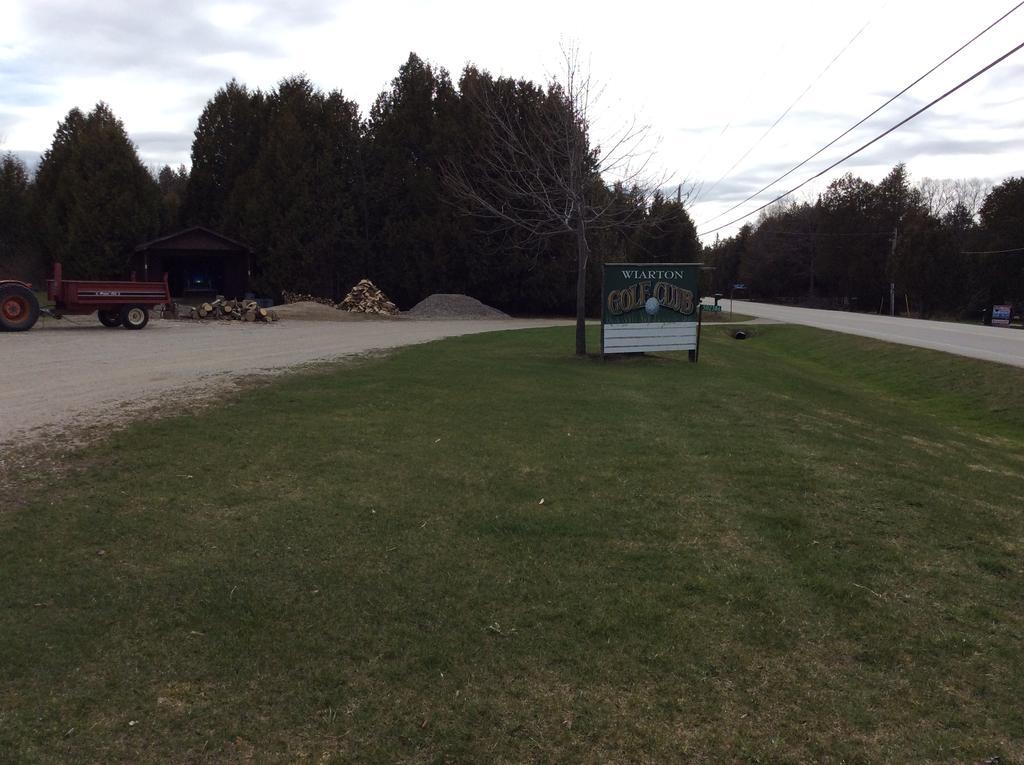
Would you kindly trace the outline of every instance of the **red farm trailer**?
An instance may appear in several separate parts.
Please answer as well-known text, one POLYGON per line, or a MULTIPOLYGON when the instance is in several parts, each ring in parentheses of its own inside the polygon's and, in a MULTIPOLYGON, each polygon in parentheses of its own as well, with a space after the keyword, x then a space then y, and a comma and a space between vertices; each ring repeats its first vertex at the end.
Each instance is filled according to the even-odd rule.
POLYGON ((54 265, 54 278, 47 280, 47 297, 54 305, 41 308, 35 294, 27 283, 11 280, 0 280, 0 330, 23 331, 33 328, 41 312, 59 319, 66 315, 86 315, 97 311, 99 320, 106 327, 122 327, 135 330, 144 328, 148 322, 150 307, 171 302, 166 274, 162 282, 110 281, 76 281, 63 279, 61 264, 54 265))

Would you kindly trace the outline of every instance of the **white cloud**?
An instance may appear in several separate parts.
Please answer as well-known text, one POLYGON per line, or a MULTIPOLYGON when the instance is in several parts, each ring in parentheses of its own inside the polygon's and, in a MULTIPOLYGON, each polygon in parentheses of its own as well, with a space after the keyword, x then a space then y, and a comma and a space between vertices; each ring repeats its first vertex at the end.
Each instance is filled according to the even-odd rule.
POLYGON ((250 28, 263 12, 258 5, 251 3, 214 3, 201 10, 204 17, 215 26, 225 29, 239 29, 250 28))

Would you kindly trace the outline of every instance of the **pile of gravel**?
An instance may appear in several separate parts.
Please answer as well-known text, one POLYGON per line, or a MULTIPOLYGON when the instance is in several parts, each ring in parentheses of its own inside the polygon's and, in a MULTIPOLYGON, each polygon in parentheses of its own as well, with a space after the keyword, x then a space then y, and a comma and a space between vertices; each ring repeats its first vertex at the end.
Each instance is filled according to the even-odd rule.
POLYGON ((408 317, 416 319, 510 319, 510 316, 471 297, 461 294, 438 293, 427 297, 407 312, 408 317))

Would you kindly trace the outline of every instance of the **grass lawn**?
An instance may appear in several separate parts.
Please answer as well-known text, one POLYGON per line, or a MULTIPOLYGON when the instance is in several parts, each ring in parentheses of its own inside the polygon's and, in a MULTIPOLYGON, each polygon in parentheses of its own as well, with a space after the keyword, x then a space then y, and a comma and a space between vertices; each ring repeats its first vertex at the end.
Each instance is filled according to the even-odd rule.
POLYGON ((744 322, 754 320, 753 316, 740 313, 739 312, 731 313, 726 309, 721 312, 716 313, 708 312, 704 312, 702 319, 703 324, 716 323, 725 323, 744 322))
POLYGON ((1024 760, 1024 372, 1006 367, 799 327, 759 326, 752 340, 732 341, 725 326, 706 329, 700 365, 669 357, 579 359, 572 357, 572 327, 467 337, 403 350, 389 357, 304 373, 253 389, 207 411, 140 424, 72 458, 70 474, 0 509, 0 762, 341 762, 448 763, 597 762, 967 762, 1024 760))

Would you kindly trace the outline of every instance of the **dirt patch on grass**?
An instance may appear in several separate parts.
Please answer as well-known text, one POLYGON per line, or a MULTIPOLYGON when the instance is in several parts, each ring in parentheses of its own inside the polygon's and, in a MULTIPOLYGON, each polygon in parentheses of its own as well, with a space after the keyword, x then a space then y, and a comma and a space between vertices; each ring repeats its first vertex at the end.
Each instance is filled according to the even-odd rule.
POLYGON ((850 425, 861 426, 864 424, 863 420, 856 417, 832 410, 823 408, 817 410, 817 413, 831 420, 837 420, 850 425))
POLYGON ((1022 477, 1021 474, 989 465, 975 464, 969 464, 968 468, 973 471, 978 472, 982 472, 1001 475, 1006 477, 1018 479, 1022 477))
POLYGON ((975 438, 979 441, 986 444, 1002 448, 1011 448, 1017 445, 1015 442, 1007 438, 996 436, 991 436, 976 434, 975 438))
POLYGON ((913 436, 903 435, 901 439, 912 444, 917 448, 925 452, 934 456, 940 455, 949 450, 949 447, 945 444, 933 441, 929 441, 918 437, 913 436))

